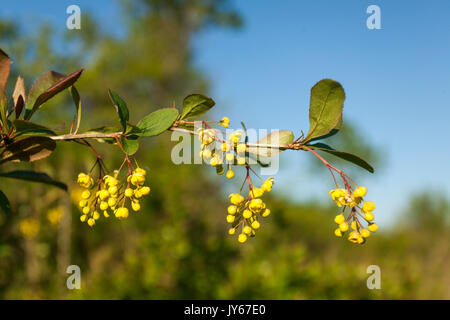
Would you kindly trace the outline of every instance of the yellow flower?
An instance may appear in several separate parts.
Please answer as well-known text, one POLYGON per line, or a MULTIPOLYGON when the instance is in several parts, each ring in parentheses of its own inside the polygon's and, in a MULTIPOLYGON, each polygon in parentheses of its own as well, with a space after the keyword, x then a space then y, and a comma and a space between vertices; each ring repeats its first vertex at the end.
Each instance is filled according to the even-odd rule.
POLYGON ((363 198, 366 194, 367 192, 367 188, 363 186, 361 187, 356 188, 353 192, 353 198, 363 198))
POLYGON ((129 216, 129 212, 127 208, 123 207, 120 208, 119 207, 115 213, 115 216, 120 219, 125 218, 127 218, 129 216))
POLYGON ((223 117, 221 121, 220 120, 220 125, 221 125, 226 128, 228 128, 230 124, 230 119, 227 117, 223 117))
POLYGON ((234 235, 236 230, 234 229, 236 228, 231 228, 228 230, 228 234, 230 235, 234 235))
POLYGON ((238 194, 230 194, 229 199, 230 197, 230 202, 235 205, 238 205, 242 203, 243 201, 244 203, 244 197, 242 195, 238 194))
POLYGON ((88 201, 86 200, 82 200, 79 202, 79 206, 83 208, 84 207, 88 205, 88 201))
POLYGON ((250 210, 245 209, 242 214, 245 219, 247 219, 251 218, 253 214, 252 213, 250 210))
POLYGON ((376 207, 374 203, 375 202, 370 201, 366 201, 363 205, 362 210, 364 212, 369 212, 373 211, 376 207))
POLYGON ((107 210, 108 208, 108 202, 102 201, 99 206, 101 210, 107 210))
POLYGON ((140 190, 136 189, 135 189, 133 193, 135 198, 139 199, 139 197, 140 199, 143 195, 140 190))
POLYGON ((256 230, 260 228, 260 224, 259 222, 255 220, 255 221, 252 222, 251 227, 256 230))
POLYGON ((334 232, 335 236, 340 237, 342 237, 342 233, 340 229, 341 228, 336 228, 334 232))
POLYGON ((270 209, 266 208, 264 212, 262 214, 263 217, 268 217, 271 213, 270 209))
POLYGON ((372 221, 374 219, 374 215, 370 212, 366 212, 364 215, 365 220, 368 221, 372 221))
POLYGON ((368 225, 368 229, 372 232, 376 232, 378 229, 378 227, 376 223, 371 223, 368 225))
POLYGON ((92 217, 96 220, 98 220, 100 217, 100 213, 96 211, 95 210, 92 217))
POLYGON ((346 222, 341 223, 339 226, 339 230, 340 228, 341 232, 346 232, 349 228, 348 223, 346 222))
POLYGON ((110 196, 108 191, 103 189, 104 190, 100 190, 99 194, 99 198, 102 200, 104 200, 108 198, 110 197, 108 196, 110 196))
POLYGON ((124 193, 126 197, 132 197, 133 195, 133 189, 129 188, 127 188, 124 193))
POLYGON ((368 238, 370 235, 370 231, 366 229, 362 229, 361 228, 360 233, 363 238, 368 238))
POLYGON ((88 199, 91 195, 90 191, 86 190, 84 191, 83 191, 81 195, 82 199, 88 199))
POLYGON ((355 221, 352 221, 351 224, 351 229, 356 230, 360 227, 360 224, 355 221))
POLYGON ((274 182, 274 178, 272 177, 269 178, 265 181, 264 182, 262 186, 261 187, 262 191, 266 192, 270 192, 272 188, 274 182))
POLYGON ((358 232, 354 231, 349 234, 348 240, 353 243, 359 243, 361 236, 358 232))
POLYGON ((95 224, 95 219, 91 218, 89 218, 87 222, 90 227, 93 227, 95 224))
POLYGON ((231 179, 233 178, 235 174, 234 173, 231 169, 229 170, 228 170, 226 174, 226 178, 231 179))
POLYGON ((245 226, 243 229, 243 233, 248 234, 246 235, 250 235, 252 232, 252 228, 249 226, 245 226))
POLYGON ((140 206, 139 202, 137 202, 133 201, 131 204, 133 210, 137 212, 138 211, 139 211, 141 207, 140 206))
POLYGON ((241 243, 245 243, 247 240, 247 235, 246 235, 243 233, 241 233, 238 237, 238 241, 241 243))
POLYGON ((236 214, 237 210, 237 207, 234 205, 230 205, 227 210, 229 214, 233 215, 236 214))
POLYGON ((336 224, 340 225, 341 224, 345 221, 345 218, 343 214, 339 214, 341 215, 337 215, 334 220, 336 224))
MULTIPOLYGON (((117 199, 115 198, 109 198, 107 203, 109 207, 113 207, 117 205, 117 199)), ((105 208, 104 210, 106 210, 105 208)))
POLYGON ((257 213, 261 211, 263 207, 263 201, 260 199, 252 199, 249 204, 249 208, 252 212, 257 213))
POLYGON ((226 219, 228 223, 233 223, 235 220, 235 216, 230 214, 229 216, 228 214, 226 219))
POLYGON ((141 187, 139 190, 140 191, 143 196, 144 194, 144 196, 149 194, 151 190, 150 187, 146 186, 141 187))
POLYGON ((253 187, 251 192, 250 193, 253 198, 257 198, 261 197, 264 193, 264 191, 260 188, 253 187))

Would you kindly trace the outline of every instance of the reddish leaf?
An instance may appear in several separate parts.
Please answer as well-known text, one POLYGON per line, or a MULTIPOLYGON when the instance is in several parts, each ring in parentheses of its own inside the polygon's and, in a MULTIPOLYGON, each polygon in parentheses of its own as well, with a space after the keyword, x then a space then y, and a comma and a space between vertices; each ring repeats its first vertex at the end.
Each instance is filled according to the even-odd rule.
POLYGON ((26 120, 30 119, 33 114, 39 107, 41 105, 63 90, 68 88, 74 84, 77 81, 84 69, 81 69, 77 71, 72 73, 67 76, 63 76, 57 72, 51 71, 51 73, 44 74, 41 78, 37 80, 30 91, 30 95, 26 109, 28 110, 25 116, 26 120), (49 84, 47 83, 59 78, 60 79, 39 95, 33 103, 33 99, 38 87, 42 88, 43 84, 49 84))
POLYGON ((47 137, 34 136, 32 137, 28 137, 14 142, 6 146, 4 151, 0 154, 0 164, 9 161, 13 161, 18 162, 23 161, 30 162, 42 159, 49 156, 53 151, 56 147, 56 143, 52 139, 47 137))
POLYGON ((13 100, 14 104, 15 115, 16 119, 18 119, 22 111, 25 104, 26 95, 25 90, 24 79, 19 76, 17 79, 14 91, 12 95, 13 100))
POLYGON ((0 98, 5 105, 6 101, 6 96, 5 89, 6 85, 10 72, 10 59, 8 55, 2 50, 0 48, 0 98))

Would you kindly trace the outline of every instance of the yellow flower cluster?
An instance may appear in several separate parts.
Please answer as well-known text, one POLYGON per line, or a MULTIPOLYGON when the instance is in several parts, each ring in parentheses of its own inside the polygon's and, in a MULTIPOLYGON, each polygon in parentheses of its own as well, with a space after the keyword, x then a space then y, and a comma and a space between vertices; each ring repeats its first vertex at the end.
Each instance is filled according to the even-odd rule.
MULTIPOLYGON (((200 157, 212 166, 216 168, 216 173, 220 175, 224 174, 224 163, 227 167, 226 177, 231 180, 235 175, 231 167, 233 165, 246 165, 245 153, 248 149, 246 143, 240 143, 243 135, 242 130, 236 130, 228 135, 227 139, 220 139, 217 135, 215 129, 205 129, 201 128, 197 130, 199 140, 202 144, 201 146, 200 157), (219 148, 216 142, 220 144, 219 148)), ((228 127, 229 123, 228 118, 224 117, 221 122, 224 127, 228 127)))
POLYGON ((126 204, 128 198, 133 211, 140 211, 140 198, 150 193, 150 187, 144 185, 146 180, 146 171, 141 168, 137 168, 127 175, 126 182, 121 183, 117 178, 118 172, 116 171, 113 176, 107 175, 102 178, 99 182, 98 191, 94 192, 90 190, 94 185, 93 179, 88 174, 80 173, 77 181, 79 185, 86 189, 81 194, 81 199, 79 202, 82 212, 80 219, 83 222, 87 222, 90 227, 94 226, 96 222, 101 216, 99 211, 103 211, 103 216, 107 218, 113 213, 117 219, 126 219, 129 215, 129 211, 126 204))
POLYGON ((256 232, 261 226, 259 221, 260 217, 268 217, 271 212, 266 206, 266 204, 259 198, 266 192, 270 192, 272 188, 274 181, 273 177, 270 177, 262 184, 261 189, 253 186, 250 191, 247 200, 240 194, 230 194, 229 197, 231 204, 227 209, 228 214, 226 218, 227 222, 233 225, 228 232, 230 235, 234 235, 239 227, 242 227, 241 232, 238 237, 238 241, 241 243, 245 243, 249 237, 254 237, 256 232))
POLYGON ((367 187, 357 187, 352 193, 346 189, 335 189, 330 191, 329 193, 333 201, 340 207, 345 207, 342 213, 336 216, 334 220, 338 227, 334 232, 336 236, 341 237, 350 229, 354 230, 349 233, 348 238, 349 241, 356 244, 363 244, 372 232, 376 232, 378 228, 377 224, 373 222, 374 218, 373 211, 376 206, 372 201, 364 201, 363 197, 367 194, 367 187), (367 228, 363 228, 358 218, 358 215, 364 218, 368 225, 367 228), (344 213, 346 207, 351 208, 351 212, 346 219, 344 213))

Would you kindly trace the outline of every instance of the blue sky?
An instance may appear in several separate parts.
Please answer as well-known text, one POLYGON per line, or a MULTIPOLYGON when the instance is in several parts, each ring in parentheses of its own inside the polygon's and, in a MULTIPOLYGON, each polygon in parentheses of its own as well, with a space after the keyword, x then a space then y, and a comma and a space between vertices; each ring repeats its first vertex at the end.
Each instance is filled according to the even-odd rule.
MULTIPOLYGON (((450 196, 450 154, 448 140, 450 136, 450 22, 450 2, 445 0, 417 1, 398 0, 394 1, 328 0, 302 1, 234 0, 233 4, 243 16, 244 27, 237 31, 211 29, 200 34, 195 41, 195 62, 212 81, 211 95, 225 114, 237 123, 243 119, 248 127, 291 129, 297 134, 300 129, 308 131, 308 118, 309 90, 314 83, 324 78, 333 78, 342 84, 347 94, 344 115, 361 129, 362 137, 382 148, 385 165, 376 175, 364 175, 361 183, 369 188, 368 196, 378 204, 377 217, 381 225, 388 224, 405 205, 412 193, 429 189, 442 191, 450 196), (381 8, 381 30, 368 30, 366 26, 366 8, 373 3, 381 8)), ((115 2, 103 0, 85 1, 31 1, 9 2, 2 4, 0 15, 16 17, 30 28, 44 19, 64 28, 67 15, 64 10, 71 4, 79 4, 82 10, 91 10, 103 23, 103 28, 120 33, 119 7, 115 2)), ((304 153, 285 152, 283 156, 283 168, 277 179, 277 188, 286 192, 294 199, 318 198, 328 202, 326 192, 331 186, 331 180, 320 176, 314 181, 314 176, 308 175, 304 153)))

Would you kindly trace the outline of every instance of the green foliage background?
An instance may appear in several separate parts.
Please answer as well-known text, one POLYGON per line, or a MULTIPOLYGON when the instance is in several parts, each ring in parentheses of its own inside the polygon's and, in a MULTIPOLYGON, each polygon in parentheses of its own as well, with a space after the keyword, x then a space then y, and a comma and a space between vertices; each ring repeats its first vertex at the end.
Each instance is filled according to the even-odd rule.
MULTIPOLYGON (((168 132, 158 137, 144 140, 137 154, 140 164, 149 168, 151 194, 142 205, 143 210, 124 221, 102 219, 93 230, 78 221, 79 213, 68 195, 61 190, 36 184, 1 180, 2 188, 10 198, 13 215, 0 217, 0 298, 65 299, 210 299, 450 299, 450 206, 447 198, 429 190, 413 198, 396 225, 375 235, 363 246, 354 246, 333 236, 333 217, 337 210, 324 195, 323 202, 293 203, 274 193, 266 200, 273 213, 256 238, 243 246, 227 236, 225 219, 226 197, 222 180, 205 166, 176 166, 170 160, 171 142, 168 132), (80 265, 82 272, 82 290, 68 291, 65 285, 65 268, 71 264, 80 265), (366 268, 373 264, 380 265, 382 273, 382 290, 368 290, 366 268), (40 231, 37 237, 26 239, 19 230, 20 221, 31 217, 39 220, 40 231), (61 207, 64 215, 56 226, 48 221, 48 211, 61 207)), ((144 0, 124 2, 123 10, 128 32, 124 38, 116 38, 102 31, 93 19, 83 14, 83 32, 64 34, 64 50, 53 50, 52 39, 57 36, 51 26, 44 24, 36 35, 25 34, 17 22, 0 21, 0 45, 14 60, 11 79, 20 74, 29 88, 34 77, 50 69, 66 73, 85 67, 86 71, 76 85, 84 104, 82 131, 101 125, 115 125, 117 121, 108 97, 107 88, 112 88, 126 100, 134 123, 158 107, 169 107, 190 92, 208 92, 208 81, 193 65, 191 43, 197 32, 210 27, 238 27, 242 23, 227 1, 171 1, 144 0)), ((69 184, 74 181, 78 172, 85 171, 94 163, 94 157, 87 148, 74 143, 62 142, 50 158, 32 164, 4 165, 2 171, 33 167, 69 184)), ((34 121, 58 128, 71 123, 74 112, 69 93, 63 93, 47 104, 35 116, 34 121)), ((349 133, 336 140, 370 161, 376 160, 374 147, 356 142, 357 130, 350 126, 342 131, 349 133)), ((118 168, 123 156, 116 147, 98 145, 99 150, 110 169, 118 168)))

